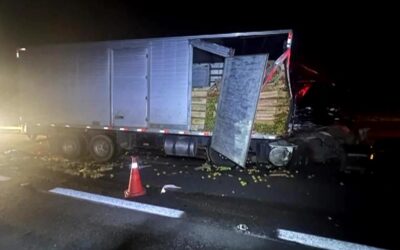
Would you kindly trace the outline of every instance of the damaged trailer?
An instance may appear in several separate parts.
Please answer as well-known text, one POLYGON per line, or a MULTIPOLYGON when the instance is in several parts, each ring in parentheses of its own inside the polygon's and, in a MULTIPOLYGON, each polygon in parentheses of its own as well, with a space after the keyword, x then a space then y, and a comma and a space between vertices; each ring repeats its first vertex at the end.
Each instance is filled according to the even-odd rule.
POLYGON ((89 153, 93 159, 99 162, 108 161, 123 150, 144 149, 158 149, 166 155, 207 158, 217 165, 221 165, 272 164, 276 166, 287 166, 295 146, 283 139, 289 134, 288 125, 292 103, 289 73, 292 34, 290 30, 271 31, 159 38, 50 45, 35 47, 28 47, 19 53, 19 82, 21 97, 21 115, 26 133, 30 136, 40 134, 47 135, 52 150, 68 158, 78 158, 89 153))

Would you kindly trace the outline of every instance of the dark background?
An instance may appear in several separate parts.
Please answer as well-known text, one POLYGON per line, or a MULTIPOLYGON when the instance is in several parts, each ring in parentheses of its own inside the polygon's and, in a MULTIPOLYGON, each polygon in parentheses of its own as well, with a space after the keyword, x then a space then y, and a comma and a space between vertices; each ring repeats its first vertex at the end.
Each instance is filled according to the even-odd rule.
POLYGON ((398 78, 396 73, 397 45, 396 12, 394 7, 380 3, 368 4, 355 4, 348 2, 317 3, 304 2, 295 4, 285 1, 281 1, 272 5, 268 2, 232 1, 224 3, 197 1, 176 3, 155 1, 145 4, 134 1, 127 2, 117 1, 53 1, 47 0, 25 1, 0 1, 0 63, 1 85, 3 89, 14 84, 13 75, 15 71, 15 48, 41 44, 162 36, 269 30, 290 28, 294 30, 294 61, 306 64, 318 70, 343 88, 343 98, 348 98, 347 105, 352 108, 367 111, 398 112, 400 107, 397 95, 398 78))

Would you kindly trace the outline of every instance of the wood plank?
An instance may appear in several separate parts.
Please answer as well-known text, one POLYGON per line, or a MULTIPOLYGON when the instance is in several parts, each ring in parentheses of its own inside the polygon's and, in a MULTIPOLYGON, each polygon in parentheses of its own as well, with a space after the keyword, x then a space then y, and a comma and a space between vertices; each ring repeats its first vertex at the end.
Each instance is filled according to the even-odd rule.
POLYGON ((278 113, 277 111, 271 110, 273 111, 269 110, 265 110, 261 111, 257 110, 256 113, 256 115, 277 115, 278 113))
POLYGON ((260 107, 267 106, 265 107, 278 106, 288 106, 288 100, 284 99, 260 99, 258 103, 258 106, 260 107))
POLYGON ((192 104, 192 106, 191 110, 194 111, 206 111, 206 104, 192 104))
POLYGON ((204 130, 205 126, 204 124, 202 125, 191 125, 191 130, 197 131, 202 130, 204 130))
POLYGON ((206 116, 206 112, 196 111, 192 111, 191 116, 192 114, 192 119, 193 117, 198 118, 205 118, 206 116))
POLYGON ((277 117, 274 115, 264 115, 256 114, 256 120, 273 120, 277 117))
POLYGON ((208 91, 192 91, 192 97, 207 97, 208 91))
POLYGON ((287 106, 257 106, 257 112, 266 112, 264 111, 268 112, 275 113, 287 112, 289 109, 289 107, 287 106))
POLYGON ((192 98, 192 104, 206 104, 207 102, 207 98, 202 98, 194 97, 196 98, 192 98))
POLYGON ((204 125, 205 123, 205 119, 197 118, 192 118, 191 120, 191 124, 194 125, 204 125))
POLYGON ((261 120, 257 120, 254 122, 258 124, 273 125, 275 122, 275 120, 269 120, 265 121, 261 120))
POLYGON ((289 93, 283 90, 273 90, 271 91, 264 91, 260 93, 260 99, 273 98, 288 98, 289 94, 289 93))

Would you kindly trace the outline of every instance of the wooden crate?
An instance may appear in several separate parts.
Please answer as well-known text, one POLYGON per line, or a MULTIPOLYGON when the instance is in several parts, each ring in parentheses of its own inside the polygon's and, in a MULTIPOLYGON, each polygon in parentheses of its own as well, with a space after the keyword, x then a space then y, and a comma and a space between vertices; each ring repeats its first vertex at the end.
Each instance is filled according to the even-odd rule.
POLYGON ((197 89, 193 89, 192 92, 192 97, 207 97, 208 93, 208 88, 199 88, 197 89))
POLYGON ((194 125, 204 125, 205 123, 205 119, 203 118, 192 118, 191 120, 191 124, 194 125))
POLYGON ((277 89, 273 90, 267 90, 260 93, 260 99, 264 99, 279 98, 288 98, 288 92, 283 90, 284 89, 277 89))
POLYGON ((258 103, 258 107, 273 107, 288 106, 288 101, 285 99, 260 99, 258 103))
POLYGON ((202 104, 196 104, 192 102, 192 109, 191 107, 192 112, 195 111, 206 111, 206 103, 202 104))
POLYGON ((207 101, 207 98, 192 97, 192 104, 203 104, 205 105, 207 101))
POLYGON ((192 118, 206 118, 206 112, 204 111, 205 112, 199 111, 192 111, 192 118))
POLYGON ((207 103, 207 97, 209 89, 209 87, 205 87, 207 88, 196 88, 192 89, 192 93, 191 112, 191 129, 196 131, 197 130, 204 130, 205 126, 205 122, 207 103))
POLYGON ((196 125, 192 124, 191 126, 191 130, 197 131, 202 130, 206 129, 205 128, 205 125, 204 124, 202 125, 196 125))

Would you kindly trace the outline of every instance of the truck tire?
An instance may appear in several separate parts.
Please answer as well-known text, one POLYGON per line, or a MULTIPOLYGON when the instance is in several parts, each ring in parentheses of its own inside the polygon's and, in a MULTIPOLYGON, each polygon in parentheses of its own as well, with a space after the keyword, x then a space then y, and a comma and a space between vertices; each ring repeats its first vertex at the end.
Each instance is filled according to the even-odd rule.
POLYGON ((79 136, 80 135, 64 135, 60 137, 59 148, 60 153, 61 151, 62 156, 68 159, 77 159, 82 155, 84 147, 83 142, 79 136))
POLYGON ((115 146, 113 141, 109 136, 99 134, 101 135, 96 135, 92 137, 89 143, 89 151, 92 158, 97 162, 106 162, 110 160, 114 155, 115 150, 115 146))

